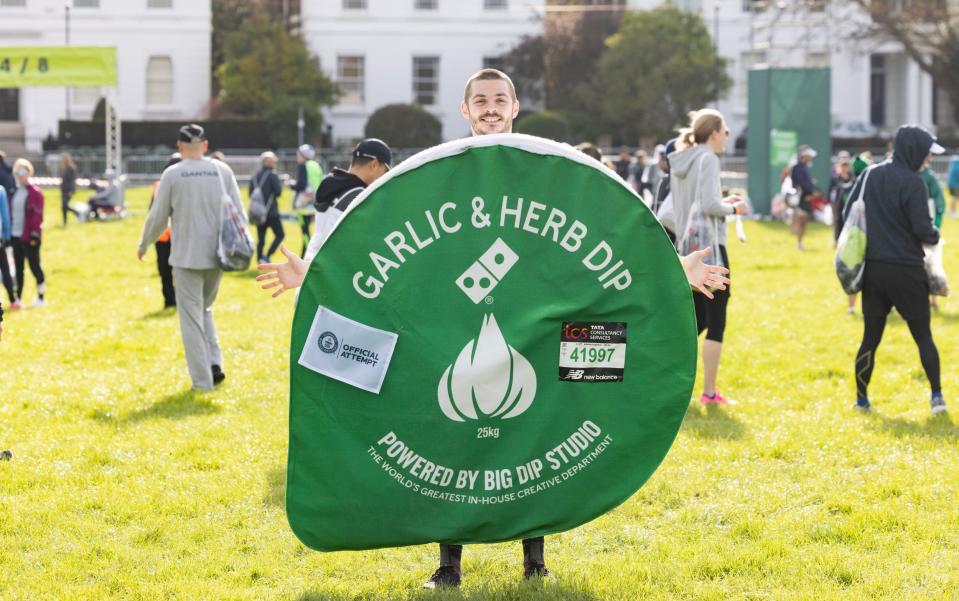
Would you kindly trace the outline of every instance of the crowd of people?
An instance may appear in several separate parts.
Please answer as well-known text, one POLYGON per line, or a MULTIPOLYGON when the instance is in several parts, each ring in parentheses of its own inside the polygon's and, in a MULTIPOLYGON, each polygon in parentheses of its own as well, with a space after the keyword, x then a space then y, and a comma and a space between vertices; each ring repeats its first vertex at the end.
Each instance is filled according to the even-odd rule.
MULTIPOLYGON (((946 203, 938 178, 928 168, 932 155, 944 151, 929 132, 917 127, 903 127, 897 132, 890 155, 877 164, 867 152, 853 157, 847 152, 837 153, 825 195, 809 171, 817 152, 808 146, 799 147, 795 162, 782 175, 799 250, 817 198, 824 198, 833 213, 837 240, 854 199, 863 197, 870 227, 862 292, 863 337, 855 359, 856 407, 867 411, 871 406, 867 390, 889 311, 895 308, 909 326, 931 388, 930 405, 934 414, 946 410, 940 383, 939 358, 930 327, 930 290, 923 264, 923 245, 937 244, 946 203)), ((730 261, 726 246, 727 217, 748 215, 750 204, 738 194, 723 194, 719 162, 730 133, 723 115, 712 108, 695 111, 677 137, 653 148, 651 156, 623 148, 616 160, 607 161, 597 147, 586 142, 577 148, 608 166, 630 186, 659 219, 683 264, 693 295, 698 333, 706 335, 701 347, 703 387, 699 400, 704 406, 733 404, 717 387, 730 298, 730 261)), ((156 249, 165 307, 176 308, 192 388, 209 391, 227 377, 212 310, 224 272, 217 251, 224 202, 241 214, 246 214, 235 173, 220 157, 206 157, 209 143, 202 127, 191 123, 179 129, 176 149, 156 186, 136 254, 141 261, 152 244, 156 249)), ((264 218, 256 226, 257 281, 275 297, 300 286, 320 246, 362 191, 389 171, 394 161, 388 143, 368 138, 354 147, 349 167, 324 174, 312 145, 297 148, 297 174, 291 185, 291 214, 302 232, 302 252, 293 254, 283 243, 285 236, 280 208, 285 189, 277 172, 278 155, 265 151, 247 189, 265 204, 264 218), (287 260, 272 261, 278 249, 287 260)), ((0 274, 13 310, 22 307, 25 262, 37 282, 36 306, 43 305, 46 286, 40 258, 44 195, 30 180, 34 173, 31 162, 18 158, 10 168, 0 152, 0 274), (14 274, 5 258, 7 246, 12 247, 14 274)), ((485 68, 468 79, 460 108, 473 136, 510 132, 520 106, 511 80, 500 71, 485 68)), ((461 545, 440 545, 438 567, 426 586, 457 586, 461 579, 461 545)), ((524 573, 527 578, 547 576, 543 537, 523 541, 524 573)), ((64 226, 72 210, 69 203, 76 190, 76 164, 65 154, 61 161, 61 210, 64 226)), ((948 177, 954 215, 959 197, 959 159, 953 160, 948 177)), ((848 296, 848 311, 854 312, 856 296, 848 296)))

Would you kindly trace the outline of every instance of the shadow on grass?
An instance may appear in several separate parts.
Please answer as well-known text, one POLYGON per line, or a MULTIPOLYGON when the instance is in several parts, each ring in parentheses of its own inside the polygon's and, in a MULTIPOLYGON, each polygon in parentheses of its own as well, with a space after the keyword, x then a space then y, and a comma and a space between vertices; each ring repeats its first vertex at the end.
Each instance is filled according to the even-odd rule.
POLYGON ((693 405, 688 410, 683 424, 682 429, 698 437, 710 439, 719 439, 738 440, 746 436, 747 428, 731 414, 727 408, 712 405, 704 407, 693 405))
POLYGON ((118 419, 118 423, 135 423, 146 420, 159 418, 168 419, 180 419, 193 416, 219 413, 223 409, 203 394, 188 388, 186 391, 170 395, 148 407, 134 411, 123 416, 118 419))
POLYGON ((256 269, 256 262, 251 262, 249 269, 244 271, 237 271, 229 272, 225 275, 228 277, 238 279, 253 279, 257 276, 265 272, 262 272, 256 269))
POLYGON ((572 583, 556 580, 554 576, 542 581, 523 581, 513 582, 497 589, 485 587, 480 588, 425 590, 421 589, 401 591, 392 591, 384 596, 368 596, 368 594, 330 593, 318 591, 309 591, 298 597, 296 601, 343 601, 357 599, 378 599, 420 601, 488 600, 492 599, 504 601, 547 601, 560 599, 564 601, 598 601, 599 597, 584 583, 572 583))
POLYGON ((927 416, 923 421, 913 421, 902 418, 891 418, 873 412, 868 415, 870 427, 891 434, 897 438, 914 437, 921 437, 939 440, 959 441, 959 432, 948 413, 927 416))
POLYGON ((286 470, 282 467, 274 467, 267 474, 267 489, 263 501, 267 505, 281 507, 285 504, 285 494, 286 470))
POLYGON ((177 316, 176 309, 171 307, 162 309, 143 315, 139 320, 148 320, 163 319, 177 316))

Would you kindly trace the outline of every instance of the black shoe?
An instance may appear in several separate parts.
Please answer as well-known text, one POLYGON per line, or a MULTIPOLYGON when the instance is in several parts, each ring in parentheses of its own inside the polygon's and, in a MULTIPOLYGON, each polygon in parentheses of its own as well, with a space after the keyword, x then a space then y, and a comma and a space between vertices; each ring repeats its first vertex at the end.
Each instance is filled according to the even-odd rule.
POLYGON ((528 580, 534 578, 543 578, 549 576, 550 572, 545 565, 532 565, 524 567, 524 578, 528 580))
POLYGON ((434 589, 442 587, 459 587, 461 580, 461 575, 459 570, 452 566, 441 566, 435 571, 431 577, 423 586, 424 589, 434 589))
POLYGON ((4 451, 0 451, 0 461, 11 461, 13 456, 11 451, 7 450, 2 450, 4 451))
POLYGON ((225 380, 225 374, 222 370, 220 366, 215 364, 211 366, 212 376, 213 381, 215 386, 221 383, 225 380))

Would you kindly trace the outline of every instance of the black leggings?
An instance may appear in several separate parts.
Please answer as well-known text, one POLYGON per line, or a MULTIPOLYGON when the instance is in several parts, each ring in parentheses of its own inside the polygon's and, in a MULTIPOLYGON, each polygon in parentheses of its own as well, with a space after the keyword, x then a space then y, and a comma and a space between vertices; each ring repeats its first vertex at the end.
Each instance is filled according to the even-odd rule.
MULTIPOLYGON (((522 541, 524 556, 524 567, 541 566, 545 565, 544 558, 544 536, 525 539, 522 541)), ((449 545, 440 543, 440 566, 450 566, 460 570, 463 545, 449 545)))
POLYGON ((28 262, 31 271, 36 279, 38 296, 41 300, 44 296, 45 290, 45 277, 40 262, 40 240, 37 240, 35 245, 31 246, 29 242, 16 237, 10 239, 14 254, 14 260, 16 271, 16 295, 18 299, 22 299, 25 278, 24 267, 24 258, 28 262))
MULTIPOLYGON (((702 334, 706 330, 706 340, 722 343, 725 329, 727 308, 730 296, 730 289, 727 284, 727 289, 713 291, 714 298, 710 299, 698 292, 693 293, 698 333, 702 334)), ((725 246, 719 246, 720 252, 724 264, 728 269, 729 261, 725 246)))
POLYGON ((15 293, 13 280, 10 269, 7 252, 6 250, 8 243, 0 242, 0 278, 9 298, 9 302, 12 303, 19 299, 15 293))
POLYGON ((299 222, 303 238, 301 257, 305 256, 311 237, 311 227, 314 217, 312 214, 301 214, 297 216, 298 223, 299 222))
MULTIPOLYGON (((874 367, 876 351, 881 341, 886 323, 887 315, 865 315, 864 320, 865 327, 862 341, 856 356, 855 367, 857 394, 859 398, 868 398, 867 390, 874 367)), ((911 334, 918 347, 921 362, 933 393, 941 391, 940 378, 940 364, 938 351, 933 340, 928 319, 918 318, 907 322, 911 334)))
POLYGON ((72 191, 61 191, 61 209, 63 222, 63 226, 67 224, 67 217, 70 212, 79 219, 79 214, 76 210, 69 207, 69 203, 72 197, 73 193, 72 191))
POLYGON ((258 257, 264 257, 271 256, 279 247, 285 236, 282 223, 278 214, 267 218, 265 223, 257 226, 258 237, 257 248, 258 257), (268 228, 272 230, 274 235, 273 241, 269 248, 268 252, 264 255, 263 250, 265 243, 265 239, 268 228))

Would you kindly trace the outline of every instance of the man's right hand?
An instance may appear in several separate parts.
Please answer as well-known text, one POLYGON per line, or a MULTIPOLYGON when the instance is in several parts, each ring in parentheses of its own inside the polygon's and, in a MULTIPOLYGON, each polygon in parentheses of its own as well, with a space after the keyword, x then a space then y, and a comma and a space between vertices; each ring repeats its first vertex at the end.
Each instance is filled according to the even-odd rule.
POLYGON ((288 259, 287 263, 270 263, 257 265, 257 269, 266 272, 256 277, 256 281, 264 282, 260 288, 267 289, 280 288, 271 294, 274 299, 287 290, 298 288, 302 284, 309 266, 307 262, 287 249, 285 245, 281 245, 281 251, 288 259))

